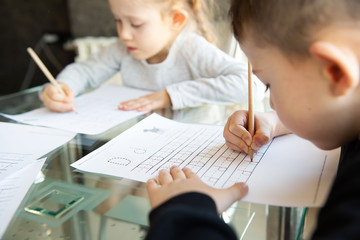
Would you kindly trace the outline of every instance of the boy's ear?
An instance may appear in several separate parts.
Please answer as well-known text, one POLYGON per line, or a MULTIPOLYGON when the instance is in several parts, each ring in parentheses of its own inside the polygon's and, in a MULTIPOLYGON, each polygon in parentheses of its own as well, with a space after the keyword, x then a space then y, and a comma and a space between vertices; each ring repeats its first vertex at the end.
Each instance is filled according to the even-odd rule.
POLYGON ((357 57, 351 52, 344 51, 343 49, 336 45, 332 43, 322 41, 318 41, 313 43, 310 47, 310 54, 316 58, 321 59, 325 61, 325 66, 323 70, 326 77, 331 81, 332 87, 332 92, 336 95, 340 96, 345 94, 359 84, 359 63, 357 57))
POLYGON ((177 10, 173 10, 172 15, 172 17, 173 27, 177 29, 182 28, 186 22, 188 18, 188 12, 184 10, 180 10, 176 9, 177 10))

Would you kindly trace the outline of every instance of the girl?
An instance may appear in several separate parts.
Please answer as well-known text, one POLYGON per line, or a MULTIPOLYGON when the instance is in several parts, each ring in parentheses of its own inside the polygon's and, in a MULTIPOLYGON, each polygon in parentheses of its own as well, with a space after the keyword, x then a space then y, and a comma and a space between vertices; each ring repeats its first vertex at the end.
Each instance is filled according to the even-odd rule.
MULTIPOLYGON (((155 91, 151 94, 119 104, 118 109, 123 110, 134 110, 143 111, 169 107, 175 109, 198 106, 205 103, 224 103, 245 101, 247 96, 247 66, 236 61, 209 42, 208 31, 205 27, 204 8, 205 3, 200 0, 109 0, 111 10, 116 21, 119 41, 105 49, 85 62, 70 64, 58 75, 57 79, 67 96, 60 95, 52 85, 47 85, 41 95, 44 105, 51 110, 60 112, 71 111, 73 106, 74 96, 89 88, 95 88, 121 70, 123 84, 130 87, 139 88, 155 91)), ((254 87, 258 92, 257 96, 263 96, 264 86, 257 80, 254 87)))

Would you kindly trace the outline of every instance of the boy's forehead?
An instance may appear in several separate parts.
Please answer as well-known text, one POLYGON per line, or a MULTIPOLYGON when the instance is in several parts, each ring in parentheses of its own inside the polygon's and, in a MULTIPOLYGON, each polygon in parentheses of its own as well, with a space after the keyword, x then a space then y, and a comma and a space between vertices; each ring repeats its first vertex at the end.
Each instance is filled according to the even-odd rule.
POLYGON ((260 46, 255 43, 250 38, 241 42, 240 46, 243 51, 252 65, 253 73, 257 75, 262 78, 265 77, 270 77, 266 74, 280 72, 289 67, 290 61, 279 49, 273 46, 269 45, 262 45, 260 46))
POLYGON ((290 57, 292 63, 294 56, 291 57, 286 55, 280 47, 273 45, 267 41, 261 40, 256 32, 251 30, 250 28, 246 28, 239 42, 240 47, 251 63, 258 66, 263 65, 273 65, 274 61, 280 60, 285 61, 290 61, 290 57))
POLYGON ((239 43, 241 48, 247 56, 251 54, 255 55, 255 52, 262 50, 260 49, 265 49, 266 46, 265 45, 261 39, 259 39, 259 37, 251 26, 250 24, 249 24, 244 27, 241 39, 237 38, 237 40, 239 43))
POLYGON ((272 46, 268 44, 259 44, 250 34, 246 34, 243 38, 239 43, 241 48, 245 54, 249 59, 251 61, 262 59, 266 60, 266 56, 270 54, 274 54, 275 48, 272 46))

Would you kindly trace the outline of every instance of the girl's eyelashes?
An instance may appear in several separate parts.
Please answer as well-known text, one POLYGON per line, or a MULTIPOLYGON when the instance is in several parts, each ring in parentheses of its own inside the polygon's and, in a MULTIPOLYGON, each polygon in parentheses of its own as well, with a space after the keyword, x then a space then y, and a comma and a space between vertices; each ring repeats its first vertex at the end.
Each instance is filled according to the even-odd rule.
POLYGON ((142 24, 144 23, 138 24, 136 24, 132 23, 131 26, 135 28, 139 28, 144 25, 142 24))

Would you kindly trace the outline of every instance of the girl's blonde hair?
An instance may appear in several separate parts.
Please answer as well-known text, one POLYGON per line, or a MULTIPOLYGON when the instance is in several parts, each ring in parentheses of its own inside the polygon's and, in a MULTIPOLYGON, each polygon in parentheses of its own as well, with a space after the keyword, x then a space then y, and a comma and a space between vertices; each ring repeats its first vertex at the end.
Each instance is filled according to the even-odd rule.
POLYGON ((164 12, 171 11, 174 9, 178 8, 186 10, 189 14, 189 21, 190 27, 195 31, 201 35, 210 42, 216 45, 216 39, 213 27, 210 21, 214 19, 214 9, 216 9, 216 5, 214 0, 151 0, 162 4, 162 9, 163 7, 164 12))

